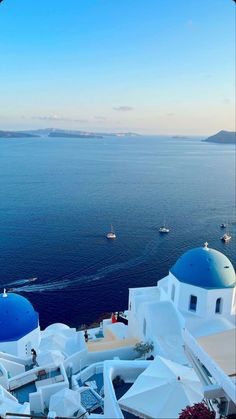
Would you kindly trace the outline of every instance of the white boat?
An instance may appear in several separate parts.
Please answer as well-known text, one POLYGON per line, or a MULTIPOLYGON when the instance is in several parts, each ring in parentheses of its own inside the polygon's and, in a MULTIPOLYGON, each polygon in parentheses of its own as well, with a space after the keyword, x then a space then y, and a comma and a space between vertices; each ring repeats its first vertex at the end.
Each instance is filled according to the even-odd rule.
POLYGON ((107 239, 116 239, 116 235, 112 224, 111 225, 111 231, 107 233, 107 236, 106 234, 107 239))
POLYGON ((231 239, 231 236, 229 234, 225 233, 221 238, 222 241, 227 242, 231 239))
POLYGON ((159 233, 165 233, 163 234, 168 233, 169 233, 170 229, 167 227, 166 226, 166 222, 164 218, 164 223, 163 224, 159 229, 159 233))
POLYGON ((159 228, 159 232, 162 233, 169 233, 170 229, 164 226, 163 226, 159 228))
POLYGON ((169 233, 170 230, 167 226, 166 228, 165 222, 164 220, 163 227, 162 225, 159 229, 159 233, 169 233))

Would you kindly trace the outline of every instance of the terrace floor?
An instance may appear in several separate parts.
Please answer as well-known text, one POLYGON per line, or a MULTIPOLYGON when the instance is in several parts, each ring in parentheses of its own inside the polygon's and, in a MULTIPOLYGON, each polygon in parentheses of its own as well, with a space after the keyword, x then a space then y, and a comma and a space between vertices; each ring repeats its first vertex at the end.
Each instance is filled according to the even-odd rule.
POLYGON ((19 403, 29 402, 29 394, 37 391, 35 384, 35 383, 31 383, 33 382, 27 384, 12 391, 11 390, 11 394, 12 394, 18 399, 19 403))
POLYGON ((132 338, 126 339, 109 339, 105 338, 96 342, 96 340, 94 341, 88 341, 87 343, 87 347, 89 352, 93 352, 109 350, 116 349, 123 347, 129 346, 133 346, 138 342, 137 340, 132 338))

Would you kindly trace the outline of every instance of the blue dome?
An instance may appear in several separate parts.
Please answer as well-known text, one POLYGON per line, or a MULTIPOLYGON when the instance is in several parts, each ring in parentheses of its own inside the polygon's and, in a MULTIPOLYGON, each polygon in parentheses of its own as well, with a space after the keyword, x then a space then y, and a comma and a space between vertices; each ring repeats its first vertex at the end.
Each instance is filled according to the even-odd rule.
POLYGON ((219 251, 209 248, 206 246, 202 248, 196 248, 188 251, 181 256, 170 270, 171 273, 181 282, 203 288, 210 289, 230 288, 235 286, 235 272, 233 266, 227 257, 219 251))
POLYGON ((0 294, 0 342, 14 341, 18 340, 32 331, 38 327, 38 313, 34 311, 34 308, 28 300, 22 296, 12 293, 6 294, 5 292, 2 294, 0 294))

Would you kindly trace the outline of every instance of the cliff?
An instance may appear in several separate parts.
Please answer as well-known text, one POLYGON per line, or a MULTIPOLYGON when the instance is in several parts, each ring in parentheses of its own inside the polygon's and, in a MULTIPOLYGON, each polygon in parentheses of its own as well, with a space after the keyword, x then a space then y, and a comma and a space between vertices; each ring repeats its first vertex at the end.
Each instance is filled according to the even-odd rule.
POLYGON ((217 143, 224 144, 236 144, 236 132, 233 132, 221 130, 216 134, 209 137, 202 141, 217 143))

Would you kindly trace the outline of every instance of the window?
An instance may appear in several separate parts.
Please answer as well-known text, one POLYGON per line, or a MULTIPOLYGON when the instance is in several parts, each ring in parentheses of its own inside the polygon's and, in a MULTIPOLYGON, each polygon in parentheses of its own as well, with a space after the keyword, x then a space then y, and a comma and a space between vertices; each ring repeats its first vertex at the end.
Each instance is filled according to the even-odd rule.
POLYGON ((197 307, 197 297, 193 295, 190 296, 189 310, 194 311, 196 311, 197 307))
POLYGON ((26 355, 29 355, 31 346, 30 342, 29 341, 26 345, 25 343, 25 351, 26 355))
POLYGON ((222 298, 218 298, 216 301, 215 309, 215 313, 221 313, 222 307, 222 298))
POLYGON ((171 293, 171 298, 173 302, 175 298, 175 286, 173 283, 171 293))
POLYGON ((144 319, 143 324, 143 335, 146 336, 146 319, 144 319))

